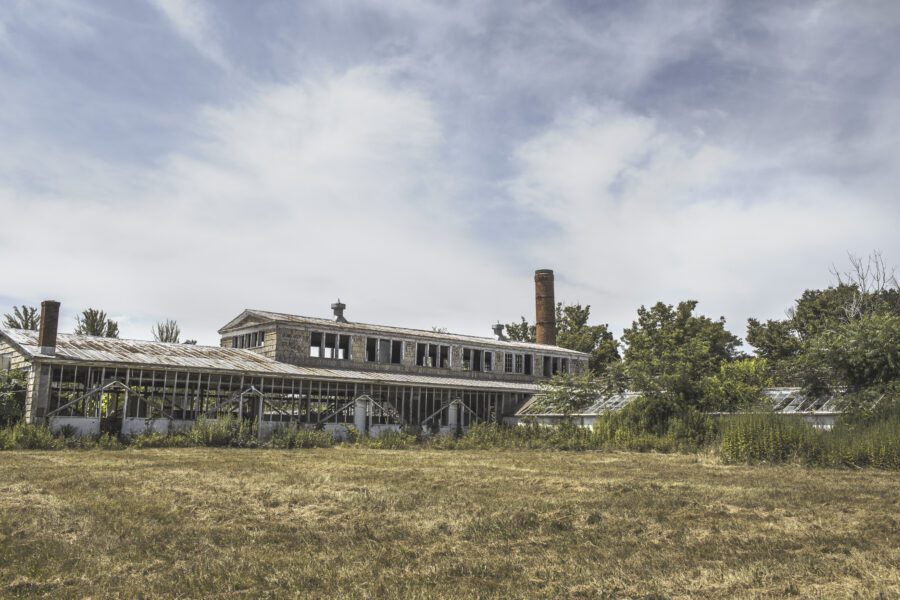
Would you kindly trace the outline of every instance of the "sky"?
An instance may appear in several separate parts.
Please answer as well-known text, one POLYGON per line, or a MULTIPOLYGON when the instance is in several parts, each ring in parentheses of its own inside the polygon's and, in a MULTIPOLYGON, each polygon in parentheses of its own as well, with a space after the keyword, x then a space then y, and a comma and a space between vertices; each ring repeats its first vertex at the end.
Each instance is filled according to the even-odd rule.
POLYGON ((701 314, 726 317, 728 329, 743 338, 747 317, 779 318, 803 290, 832 284, 831 266, 848 267, 847 255, 882 250, 886 263, 900 265, 900 4, 894 0, 845 2, 659 2, 323 0, 292 1, 158 0, 4 0, 0 13, 0 311, 50 298, 62 301, 62 332, 74 328, 74 315, 86 307, 103 308, 119 322, 123 337, 148 339, 154 322, 176 318, 185 337, 215 344, 218 329, 247 307, 328 318, 332 301, 343 300, 349 320, 490 336, 492 323, 534 316, 533 270, 554 268, 557 300, 590 305, 593 323, 607 323, 618 337, 642 305, 696 299, 701 314))

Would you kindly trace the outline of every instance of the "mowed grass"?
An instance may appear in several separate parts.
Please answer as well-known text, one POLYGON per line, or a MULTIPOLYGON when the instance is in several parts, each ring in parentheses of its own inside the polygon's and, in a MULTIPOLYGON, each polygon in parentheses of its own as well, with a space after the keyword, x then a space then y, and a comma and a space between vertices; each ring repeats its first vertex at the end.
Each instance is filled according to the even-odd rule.
POLYGON ((212 597, 235 598, 286 597, 583 597, 587 598, 900 597, 900 475, 894 472, 807 469, 795 466, 722 466, 714 459, 681 455, 523 451, 390 451, 354 448, 290 451, 187 449, 63 452, 7 452, 0 455, 0 595, 31 597, 212 597))

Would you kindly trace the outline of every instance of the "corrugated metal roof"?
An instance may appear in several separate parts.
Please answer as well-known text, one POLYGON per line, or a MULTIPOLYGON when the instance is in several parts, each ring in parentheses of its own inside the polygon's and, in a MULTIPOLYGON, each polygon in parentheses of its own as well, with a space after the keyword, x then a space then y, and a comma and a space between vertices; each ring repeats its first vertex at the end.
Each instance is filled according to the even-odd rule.
MULTIPOLYGON (((807 396, 803 395, 801 388, 771 388, 763 391, 770 398, 773 412, 785 414, 809 414, 813 413, 822 414, 841 412, 839 406, 839 398, 832 396, 812 399, 807 396)), ((594 404, 570 416, 577 417, 585 417, 596 416, 605 412, 620 410, 642 395, 637 392, 626 392, 610 396, 599 396, 594 404)), ((563 416, 560 412, 548 407, 541 395, 537 393, 533 398, 524 404, 516 413, 516 417, 535 416, 563 416)))
POLYGON ((17 329, 0 329, 1 334, 23 350, 28 356, 50 360, 88 362, 122 366, 137 366, 238 372, 255 374, 401 385, 415 385, 533 393, 539 388, 535 384, 373 371, 344 370, 297 366, 276 361, 249 350, 197 345, 173 344, 149 341, 59 334, 55 356, 42 355, 37 344, 37 332, 17 329))
POLYGON ((240 329, 239 324, 246 317, 256 317, 263 321, 320 327, 332 330, 343 330, 359 333, 377 333, 388 335, 438 340, 448 342, 457 342, 479 346, 506 349, 515 349, 558 353, 585 358, 588 354, 564 348, 533 343, 512 341, 503 341, 488 337, 475 336, 389 326, 350 322, 342 323, 329 319, 302 316, 251 309, 247 309, 218 331, 222 335, 230 330, 240 329))

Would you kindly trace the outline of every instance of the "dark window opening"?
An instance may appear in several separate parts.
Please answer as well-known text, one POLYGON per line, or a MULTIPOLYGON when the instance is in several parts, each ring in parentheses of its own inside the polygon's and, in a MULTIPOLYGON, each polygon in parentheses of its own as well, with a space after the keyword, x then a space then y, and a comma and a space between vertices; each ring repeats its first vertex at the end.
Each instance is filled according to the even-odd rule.
POLYGON ((398 341, 393 341, 391 344, 391 364, 400 364, 402 357, 402 342, 398 341))
POLYGON ((377 358, 377 344, 378 340, 375 338, 367 338, 366 343, 366 362, 376 362, 377 358))
POLYGON ((417 366, 448 368, 450 367, 450 347, 445 345, 419 343, 417 346, 417 366))
POLYGON ((323 334, 319 332, 312 332, 310 339, 310 356, 318 358, 323 356, 322 351, 322 340, 323 334))
POLYGON ((339 359, 346 360, 350 358, 350 347, 351 337, 347 335, 339 335, 338 339, 337 358, 339 359))

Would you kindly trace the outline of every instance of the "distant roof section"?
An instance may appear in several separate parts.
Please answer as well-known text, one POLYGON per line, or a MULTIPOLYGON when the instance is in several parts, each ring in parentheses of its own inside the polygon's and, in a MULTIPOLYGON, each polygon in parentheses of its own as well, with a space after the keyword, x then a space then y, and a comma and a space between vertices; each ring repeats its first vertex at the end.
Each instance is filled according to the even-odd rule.
POLYGON ((256 353, 250 350, 194 345, 59 334, 55 356, 41 355, 36 331, 13 329, 0 329, 0 338, 5 338, 30 358, 37 358, 49 361, 73 361, 137 367, 191 369, 225 372, 238 372, 256 375, 296 377, 383 384, 406 385, 533 393, 539 388, 535 384, 423 375, 412 375, 384 372, 356 371, 297 366, 279 362, 256 353))
POLYGON ((550 346, 527 342, 503 341, 488 337, 474 336, 388 326, 351 322, 343 323, 330 319, 301 316, 250 309, 246 309, 237 317, 221 328, 218 333, 224 335, 231 330, 239 329, 244 321, 255 319, 264 322, 324 327, 330 329, 346 330, 361 333, 369 332, 382 334, 457 342, 489 347, 526 349, 536 351, 547 351, 585 358, 588 354, 556 346, 550 346))
MULTIPOLYGON (((803 394, 801 388, 771 388, 764 391, 765 395, 771 399, 773 412, 784 414, 833 414, 841 412, 839 406, 838 397, 811 398, 803 394)), ((626 392, 610 396, 601 396, 589 407, 581 410, 576 414, 569 415, 575 417, 590 417, 622 409, 642 394, 635 392, 626 392)), ((546 401, 540 394, 536 394, 517 411, 515 416, 520 417, 531 416, 535 417, 540 416, 550 417, 563 416, 560 412, 548 406, 546 401)))

